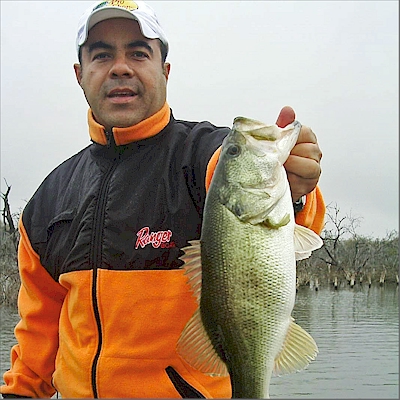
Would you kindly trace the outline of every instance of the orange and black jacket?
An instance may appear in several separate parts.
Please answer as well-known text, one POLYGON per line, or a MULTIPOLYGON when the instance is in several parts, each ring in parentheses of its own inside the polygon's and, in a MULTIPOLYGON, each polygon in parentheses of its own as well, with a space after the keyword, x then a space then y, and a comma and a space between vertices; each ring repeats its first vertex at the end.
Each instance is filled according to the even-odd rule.
MULTIPOLYGON (((190 240, 199 238, 206 190, 216 160, 215 153, 230 129, 216 127, 207 122, 198 123, 175 120, 166 104, 159 112, 137 125, 127 128, 116 128, 109 134, 94 121, 89 110, 89 130, 93 143, 57 167, 43 182, 24 209, 20 223, 19 265, 22 282, 18 302, 21 319, 14 330, 18 343, 11 351, 11 368, 4 376, 5 385, 1 387, 1 394, 35 397, 50 397, 57 391, 65 398, 105 397, 158 398, 229 398, 231 394, 229 377, 210 377, 195 370, 185 363, 176 352, 175 345, 185 325, 197 307, 186 278, 181 269, 180 250, 190 240)), ((303 223, 318 232, 322 229, 324 209, 323 201, 318 188, 307 197, 306 209, 298 214, 303 223)))

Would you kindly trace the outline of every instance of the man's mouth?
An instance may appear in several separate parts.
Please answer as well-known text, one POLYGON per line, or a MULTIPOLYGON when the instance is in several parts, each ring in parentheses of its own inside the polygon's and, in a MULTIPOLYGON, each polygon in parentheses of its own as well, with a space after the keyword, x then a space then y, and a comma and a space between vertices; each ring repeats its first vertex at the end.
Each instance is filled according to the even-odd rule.
POLYGON ((115 89, 110 92, 109 91, 108 97, 111 98, 128 97, 132 97, 136 95, 136 93, 129 89, 115 89))
POLYGON ((137 97, 137 93, 132 90, 128 88, 118 88, 110 91, 107 96, 108 100, 113 104, 118 105, 130 104, 137 97))

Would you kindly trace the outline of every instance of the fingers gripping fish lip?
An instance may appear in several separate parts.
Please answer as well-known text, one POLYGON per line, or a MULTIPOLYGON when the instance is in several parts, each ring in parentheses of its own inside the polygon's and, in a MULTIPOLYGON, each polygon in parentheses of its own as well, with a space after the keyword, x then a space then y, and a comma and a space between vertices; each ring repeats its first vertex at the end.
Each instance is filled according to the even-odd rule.
POLYGON ((276 124, 266 124, 262 122, 244 117, 235 117, 232 129, 240 132, 245 135, 250 135, 259 140, 275 141, 285 136, 291 135, 293 131, 297 131, 297 134, 294 135, 297 136, 300 131, 301 127, 301 123, 296 120, 292 123, 283 128, 278 127, 276 124))
POLYGON ((247 145, 255 155, 262 157, 267 156, 272 157, 275 153, 281 164, 285 162, 291 150, 294 146, 300 133, 301 127, 301 122, 295 121, 284 128, 281 128, 274 124, 269 125, 256 120, 243 117, 236 117, 233 124, 231 138, 227 138, 228 141, 236 142, 241 145, 247 145))

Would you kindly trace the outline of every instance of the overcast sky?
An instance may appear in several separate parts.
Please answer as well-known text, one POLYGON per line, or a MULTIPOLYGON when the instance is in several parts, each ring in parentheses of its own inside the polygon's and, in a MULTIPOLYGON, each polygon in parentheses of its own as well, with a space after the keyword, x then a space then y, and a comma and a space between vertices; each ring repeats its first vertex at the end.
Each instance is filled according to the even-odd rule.
MULTIPOLYGON (((218 125, 231 126, 234 118, 241 115, 273 124, 281 108, 287 104, 293 107, 300 122, 311 127, 317 135, 323 154, 320 184, 327 204, 336 202, 342 214, 362 218, 357 233, 372 237, 385 237, 388 231, 398 230, 399 94, 398 67, 398 1, 148 1, 156 11, 170 42, 171 71, 168 86, 168 101, 176 118, 191 120, 208 120, 218 125)), ((12 187, 10 201, 14 212, 24 206, 46 175, 60 163, 90 143, 87 127, 87 104, 74 76, 73 63, 77 61, 75 42, 78 19, 92 1, 1 1, 1 192, 6 192, 5 178, 12 187)))

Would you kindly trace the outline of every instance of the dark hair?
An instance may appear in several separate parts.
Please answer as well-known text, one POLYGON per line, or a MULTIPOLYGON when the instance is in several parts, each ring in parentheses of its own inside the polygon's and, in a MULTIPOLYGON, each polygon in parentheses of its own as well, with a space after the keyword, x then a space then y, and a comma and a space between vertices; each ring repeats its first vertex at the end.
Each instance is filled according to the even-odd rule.
POLYGON ((82 64, 82 46, 80 46, 78 52, 78 58, 79 64, 83 65, 82 64))
POLYGON ((166 45, 160 40, 159 39, 161 53, 162 61, 162 63, 165 63, 167 56, 168 50, 166 45))
MULTIPOLYGON (((160 46, 161 56, 162 62, 162 66, 166 61, 168 50, 166 45, 159 39, 158 39, 160 46)), ((83 65, 82 64, 82 46, 80 46, 79 49, 78 54, 78 58, 79 64, 83 65)))

